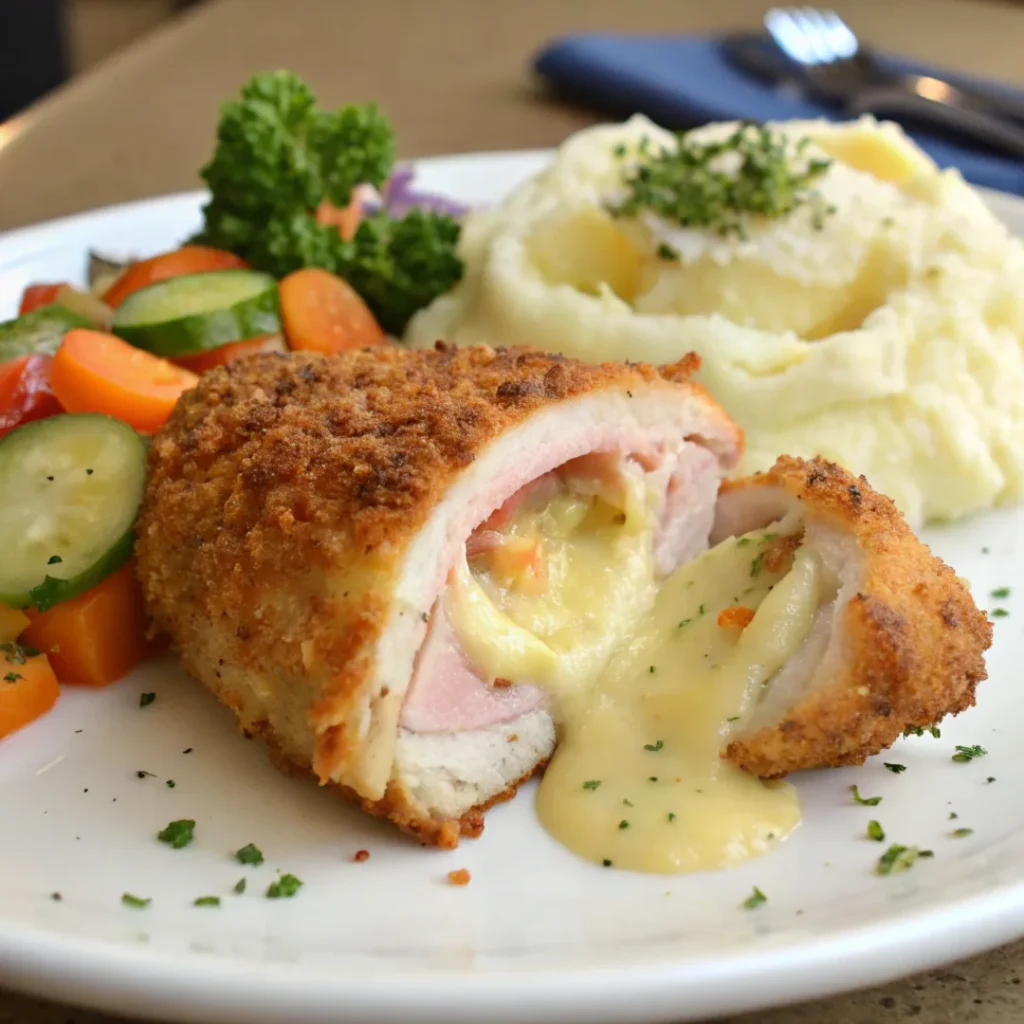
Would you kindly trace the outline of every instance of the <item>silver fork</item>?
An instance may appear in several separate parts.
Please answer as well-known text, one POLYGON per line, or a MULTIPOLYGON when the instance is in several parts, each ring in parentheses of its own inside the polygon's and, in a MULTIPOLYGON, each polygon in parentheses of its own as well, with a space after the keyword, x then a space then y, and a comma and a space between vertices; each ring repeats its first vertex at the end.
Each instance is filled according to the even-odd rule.
POLYGON ((839 103, 849 115, 868 113, 897 120, 907 118, 949 130, 1024 159, 1024 125, 1009 119, 1016 116, 1024 117, 1024 105, 985 91, 957 86, 933 77, 916 75, 895 75, 885 70, 836 12, 807 6, 769 9, 764 18, 765 27, 783 53, 801 68, 811 89, 828 102, 839 103))

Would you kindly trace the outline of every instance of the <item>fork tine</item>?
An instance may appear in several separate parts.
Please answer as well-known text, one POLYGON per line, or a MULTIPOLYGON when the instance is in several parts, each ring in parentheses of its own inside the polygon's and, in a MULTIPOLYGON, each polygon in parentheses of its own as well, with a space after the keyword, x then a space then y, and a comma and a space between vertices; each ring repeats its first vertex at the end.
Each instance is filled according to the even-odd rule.
POLYGON ((856 36, 837 12, 833 10, 825 10, 820 13, 825 23, 833 51, 839 59, 849 59, 856 55, 859 44, 856 36))
POLYGON ((806 34, 797 20, 798 11, 794 8, 772 8, 765 14, 764 23, 778 46, 792 59, 801 64, 811 64, 819 62, 815 52, 808 44, 806 34))
POLYGON ((805 45, 812 56, 810 62, 820 64, 828 63, 835 58, 829 46, 822 22, 817 9, 810 7, 804 7, 793 11, 793 20, 804 37, 805 45))

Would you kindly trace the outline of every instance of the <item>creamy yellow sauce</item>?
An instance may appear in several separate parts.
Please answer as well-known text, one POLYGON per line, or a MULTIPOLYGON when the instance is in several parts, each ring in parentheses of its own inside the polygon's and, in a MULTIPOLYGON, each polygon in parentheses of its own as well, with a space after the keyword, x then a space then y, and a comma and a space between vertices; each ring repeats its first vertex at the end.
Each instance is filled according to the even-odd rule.
POLYGON ((657 591, 650 549, 648 495, 641 479, 627 477, 618 493, 582 495, 561 487, 555 495, 541 501, 529 500, 502 532, 503 549, 473 558, 458 570, 447 594, 447 612, 466 654, 483 678, 538 683, 548 686, 559 701, 574 693, 586 693, 617 647, 628 638, 653 604, 657 591))
POLYGON ((778 564, 765 557, 777 532, 797 529, 796 522, 730 539, 676 571, 658 587, 651 566, 647 500, 641 483, 632 481, 621 497, 584 497, 564 489, 524 508, 501 531, 505 553, 472 556, 449 589, 448 613, 464 648, 484 678, 540 683, 550 689, 560 742, 541 783, 537 803, 539 818, 550 834, 583 858, 611 867, 662 874, 732 866, 772 848, 799 824, 800 814, 796 791, 786 783, 763 782, 720 759, 731 730, 742 730, 764 687, 807 637, 824 588, 818 557, 804 547, 778 564))

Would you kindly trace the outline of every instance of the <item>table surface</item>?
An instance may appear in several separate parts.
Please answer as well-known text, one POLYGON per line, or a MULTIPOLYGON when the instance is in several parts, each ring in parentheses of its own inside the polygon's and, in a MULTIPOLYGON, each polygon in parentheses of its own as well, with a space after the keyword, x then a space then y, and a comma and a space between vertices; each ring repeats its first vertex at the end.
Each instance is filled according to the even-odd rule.
MULTIPOLYGON (((501 4, 471 0, 383 0, 359 6, 334 0, 216 0, 156 32, 36 106, 13 125, 0 126, 0 230, 98 206, 198 186, 197 170, 208 156, 219 103, 254 71, 285 66, 307 77, 325 104, 377 100, 395 123, 402 156, 549 146, 596 119, 591 113, 549 100, 529 73, 529 57, 550 37, 573 31, 689 32, 757 27, 765 0, 519 0, 501 4)), ((1015 1024, 1024 1019, 1024 942, 963 963, 869 991, 733 1020, 733 1024, 867 1024, 913 1018, 921 1024, 1015 1024)), ((1024 83, 1020 46, 1024 36, 1024 6, 965 0, 852 0, 840 10, 858 33, 875 44, 935 63, 1024 83)), ((0 992, 0 1024, 114 1024, 110 1018, 0 992)))

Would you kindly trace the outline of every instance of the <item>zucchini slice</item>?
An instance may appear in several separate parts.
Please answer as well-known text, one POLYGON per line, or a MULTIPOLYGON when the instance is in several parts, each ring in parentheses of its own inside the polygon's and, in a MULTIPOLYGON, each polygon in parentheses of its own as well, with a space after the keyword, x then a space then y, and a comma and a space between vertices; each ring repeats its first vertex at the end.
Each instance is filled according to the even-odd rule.
POLYGON ((57 351, 66 332, 74 328, 90 328, 94 326, 94 322, 82 313, 69 308, 58 301, 41 307, 15 319, 0 323, 0 363, 27 355, 43 354, 52 355, 57 351))
POLYGON ((41 611, 90 589, 132 557, 134 529, 146 482, 147 443, 127 423, 101 414, 63 414, 25 424, 0 439, 0 597, 0 602, 16 607, 37 606, 41 611))
POLYGON ((175 358, 203 352, 234 342, 279 332, 278 283, 271 275, 245 269, 232 269, 186 275, 155 283, 128 296, 113 314, 113 332, 132 344, 166 358, 175 358))

